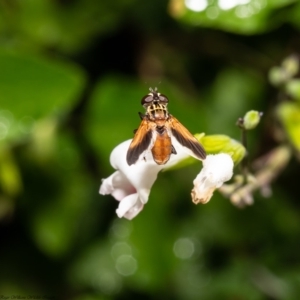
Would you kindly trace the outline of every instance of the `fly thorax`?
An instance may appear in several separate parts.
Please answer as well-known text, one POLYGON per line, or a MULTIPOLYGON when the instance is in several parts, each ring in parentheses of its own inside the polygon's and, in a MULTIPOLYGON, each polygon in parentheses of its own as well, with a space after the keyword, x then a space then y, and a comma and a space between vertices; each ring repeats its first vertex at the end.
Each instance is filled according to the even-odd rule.
POLYGON ((153 103, 147 107, 147 113, 151 120, 155 121, 156 120, 163 120, 167 119, 168 115, 168 113, 167 108, 165 104, 155 103, 153 103))

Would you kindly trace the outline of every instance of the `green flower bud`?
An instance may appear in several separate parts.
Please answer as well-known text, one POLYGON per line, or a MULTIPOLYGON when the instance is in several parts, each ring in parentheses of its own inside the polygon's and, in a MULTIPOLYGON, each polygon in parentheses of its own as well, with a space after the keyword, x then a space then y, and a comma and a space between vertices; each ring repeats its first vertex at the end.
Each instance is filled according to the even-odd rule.
MULTIPOLYGON (((226 135, 211 135, 207 136, 203 133, 199 134, 195 134, 196 139, 202 144, 207 154, 213 154, 226 153, 230 155, 235 165, 236 165, 245 157, 246 153, 246 149, 242 144, 226 135)), ((170 170, 179 169, 186 166, 193 164, 198 161, 194 157, 189 157, 179 162, 175 165, 167 168, 164 170, 170 170)))
POLYGON ((231 138, 225 135, 210 135, 206 136, 202 134, 201 135, 197 134, 195 136, 198 141, 203 145, 207 153, 212 154, 216 154, 223 151, 221 150, 229 143, 230 143, 231 138))
POLYGON ((299 61, 296 55, 291 55, 282 61, 282 67, 287 75, 287 77, 291 78, 297 74, 299 70, 299 61))
POLYGON ((288 81, 286 85, 286 91, 290 96, 296 100, 300 101, 300 79, 293 79, 289 81, 288 81))
POLYGON ((285 102, 285 103, 280 104, 277 109, 277 114, 280 120, 281 121, 290 141, 297 150, 300 151, 300 108, 297 104, 289 102, 285 102))
POLYGON ((244 158, 246 154, 246 150, 244 146, 236 140, 232 139, 228 136, 224 135, 216 135, 202 136, 199 140, 198 135, 195 135, 196 137, 203 146, 208 154, 212 154, 225 153, 229 154, 232 158, 236 166, 243 158, 244 158))
POLYGON ((249 130, 253 129, 258 125, 262 115, 262 113, 257 111, 252 110, 248 112, 247 112, 244 117, 243 120, 243 128, 247 130, 249 130))
POLYGON ((283 60, 283 61, 280 67, 274 67, 270 69, 269 74, 269 80, 272 85, 277 86, 285 84, 297 74, 299 70, 299 62, 298 58, 294 55, 292 55, 283 60))
POLYGON ((286 75, 286 74, 282 68, 278 67, 274 67, 270 69, 269 74, 269 80, 271 84, 275 86, 279 86, 285 83, 288 79, 286 75))

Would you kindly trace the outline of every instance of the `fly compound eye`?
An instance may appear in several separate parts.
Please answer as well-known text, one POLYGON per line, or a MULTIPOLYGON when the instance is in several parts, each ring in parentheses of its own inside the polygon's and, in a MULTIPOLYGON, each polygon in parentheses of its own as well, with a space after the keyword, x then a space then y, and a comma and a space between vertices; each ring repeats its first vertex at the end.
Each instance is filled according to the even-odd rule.
POLYGON ((151 93, 147 95, 142 98, 141 103, 142 105, 146 105, 152 103, 154 99, 153 97, 153 93, 152 95, 151 93))
POLYGON ((169 100, 168 99, 165 95, 161 94, 160 93, 158 97, 160 102, 164 103, 168 103, 169 100))

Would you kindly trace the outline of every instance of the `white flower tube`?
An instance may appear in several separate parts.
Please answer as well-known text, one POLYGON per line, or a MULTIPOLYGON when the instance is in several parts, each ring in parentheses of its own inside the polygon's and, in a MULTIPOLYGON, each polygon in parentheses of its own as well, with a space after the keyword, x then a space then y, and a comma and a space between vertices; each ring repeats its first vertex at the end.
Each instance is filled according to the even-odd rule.
POLYGON ((234 163, 230 155, 223 153, 213 155, 208 155, 204 161, 203 159, 203 168, 194 181, 194 187, 191 193, 192 201, 196 204, 200 203, 204 204, 208 202, 211 198, 215 189, 221 187, 223 183, 231 179, 233 172, 234 163))
MULTIPOLYGON (((100 188, 99 193, 103 195, 111 194, 116 200, 120 201, 118 208, 116 212, 119 218, 123 217, 131 220, 143 209, 143 205, 147 203, 151 188, 155 181, 159 172, 164 168, 168 168, 187 158, 190 154, 185 147, 183 147, 174 139, 172 143, 176 149, 177 155, 171 155, 170 160, 164 165, 159 165, 154 162, 150 151, 144 153, 136 164, 129 166, 126 160, 126 156, 131 140, 127 140, 116 147, 112 152, 110 158, 110 163, 116 171, 110 176, 102 181, 100 188)), ((232 177, 233 171, 233 162, 230 155, 221 153, 223 154, 209 155, 203 162, 203 168, 200 173, 194 181, 194 188, 192 191, 192 199, 194 203, 207 203, 213 195, 213 191, 232 177)))
POLYGON ((155 181, 159 172, 164 168, 169 167, 175 164, 179 161, 188 157, 188 153, 175 141, 171 142, 176 145, 177 155, 172 155, 168 163, 164 165, 159 165, 155 163, 150 152, 143 155, 146 159, 139 160, 136 164, 129 166, 126 160, 126 156, 131 140, 127 140, 116 147, 113 150, 110 157, 110 163, 116 171, 109 177, 103 180, 100 188, 99 193, 103 195, 111 194, 116 200, 121 201, 116 212, 119 218, 124 217, 130 220, 134 218, 143 208, 144 204, 147 203, 151 188, 155 181))

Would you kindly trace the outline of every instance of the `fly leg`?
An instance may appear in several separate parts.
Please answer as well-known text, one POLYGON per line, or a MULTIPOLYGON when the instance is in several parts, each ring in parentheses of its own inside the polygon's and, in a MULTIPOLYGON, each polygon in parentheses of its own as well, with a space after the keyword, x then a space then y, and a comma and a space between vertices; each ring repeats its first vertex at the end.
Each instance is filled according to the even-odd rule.
POLYGON ((173 154, 177 154, 176 150, 172 144, 171 146, 171 153, 173 154))

